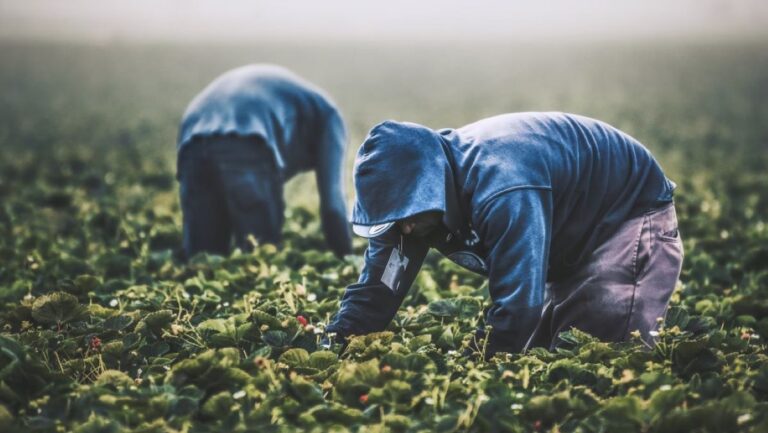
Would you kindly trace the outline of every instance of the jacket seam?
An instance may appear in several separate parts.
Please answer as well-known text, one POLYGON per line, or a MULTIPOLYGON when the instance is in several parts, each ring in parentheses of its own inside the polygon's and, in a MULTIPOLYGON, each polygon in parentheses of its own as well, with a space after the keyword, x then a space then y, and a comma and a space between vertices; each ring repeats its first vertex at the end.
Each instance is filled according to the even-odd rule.
POLYGON ((632 278, 635 285, 639 279, 638 270, 637 268, 640 242, 642 241, 643 228, 645 227, 646 220, 647 216, 644 216, 637 235, 634 240, 634 245, 632 255, 632 278))

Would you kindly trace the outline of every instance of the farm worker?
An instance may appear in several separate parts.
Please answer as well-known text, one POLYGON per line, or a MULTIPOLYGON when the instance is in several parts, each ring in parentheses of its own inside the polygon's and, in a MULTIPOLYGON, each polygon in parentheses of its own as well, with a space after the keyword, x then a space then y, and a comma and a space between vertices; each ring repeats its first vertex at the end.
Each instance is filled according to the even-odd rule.
POLYGON ((192 100, 182 118, 178 139, 177 177, 180 183, 180 195, 183 214, 183 248, 188 258, 200 251, 227 254, 233 239, 235 245, 243 249, 249 249, 248 235, 253 235, 259 242, 280 244, 284 216, 283 183, 298 173, 314 169, 319 192, 322 227, 328 246, 338 257, 351 252, 351 236, 346 218, 342 168, 346 139, 345 126, 339 111, 325 92, 286 69, 272 65, 248 65, 227 72, 217 78, 192 100))
POLYGON ((498 351, 517 352, 533 346, 556 347, 559 333, 574 327, 607 341, 622 341, 637 329, 647 342, 664 314, 680 273, 683 254, 673 201, 674 183, 667 179, 651 153, 636 140, 606 123, 577 115, 553 112, 503 114, 456 129, 433 130, 414 123, 386 121, 374 127, 358 151, 354 171, 356 198, 351 218, 354 233, 370 239, 359 281, 347 287, 338 312, 326 330, 338 339, 385 329, 394 316, 416 276, 429 248, 433 247, 458 264, 488 277, 491 303, 485 321, 492 331, 488 337, 488 355, 498 351))

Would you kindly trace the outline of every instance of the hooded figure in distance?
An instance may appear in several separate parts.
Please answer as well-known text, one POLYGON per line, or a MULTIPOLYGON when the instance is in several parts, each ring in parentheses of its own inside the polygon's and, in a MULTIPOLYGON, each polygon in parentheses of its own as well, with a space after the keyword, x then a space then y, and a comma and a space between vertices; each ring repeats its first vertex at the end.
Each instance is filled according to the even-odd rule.
POLYGON ((672 200, 674 188, 648 150, 630 136, 600 121, 566 113, 516 113, 496 116, 460 128, 435 131, 417 124, 386 121, 373 128, 357 153, 354 176, 356 196, 352 219, 354 233, 370 238, 359 282, 346 288, 339 311, 326 330, 340 338, 384 330, 392 320, 432 246, 458 264, 488 277, 491 303, 485 321, 491 328, 488 352, 517 352, 533 346, 556 347, 559 333, 575 327, 608 341, 626 340, 637 329, 647 342, 665 312, 682 265, 682 247, 672 200))
POLYGON ((339 257, 351 252, 351 236, 346 218, 342 172, 346 139, 345 127, 338 109, 322 90, 284 68, 272 65, 248 65, 227 72, 217 78, 192 100, 184 114, 179 131, 177 168, 183 214, 183 247, 187 258, 200 251, 227 254, 232 243, 243 249, 249 249, 248 235, 252 235, 260 242, 280 244, 284 218, 283 183, 302 171, 314 170, 319 191, 322 226, 328 246, 339 257))

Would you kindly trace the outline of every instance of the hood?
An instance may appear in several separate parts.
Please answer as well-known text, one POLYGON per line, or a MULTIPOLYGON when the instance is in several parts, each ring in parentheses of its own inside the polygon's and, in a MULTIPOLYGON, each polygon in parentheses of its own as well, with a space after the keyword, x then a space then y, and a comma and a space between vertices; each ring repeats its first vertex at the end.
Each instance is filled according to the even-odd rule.
POLYGON ((450 231, 456 231, 462 226, 462 219, 459 211, 451 155, 446 141, 436 132, 428 128, 414 123, 385 121, 372 129, 358 151, 353 172, 356 197, 351 218, 352 224, 365 226, 380 225, 400 220, 419 213, 429 211, 443 211, 443 222, 450 231))

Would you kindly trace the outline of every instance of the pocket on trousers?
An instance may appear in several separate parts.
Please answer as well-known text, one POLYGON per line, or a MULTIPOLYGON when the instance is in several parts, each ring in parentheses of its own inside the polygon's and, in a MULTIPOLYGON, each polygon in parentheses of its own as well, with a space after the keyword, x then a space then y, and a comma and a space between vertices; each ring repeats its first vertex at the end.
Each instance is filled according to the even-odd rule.
POLYGON ((673 204, 669 204, 661 209, 647 215, 651 219, 651 223, 654 233, 654 238, 660 241, 673 243, 680 241, 680 234, 678 228, 678 222, 676 216, 676 212, 673 204))
POLYGON ((681 239, 679 231, 677 228, 671 230, 660 232, 657 236, 658 240, 664 242, 668 242, 672 243, 680 241, 681 239))

